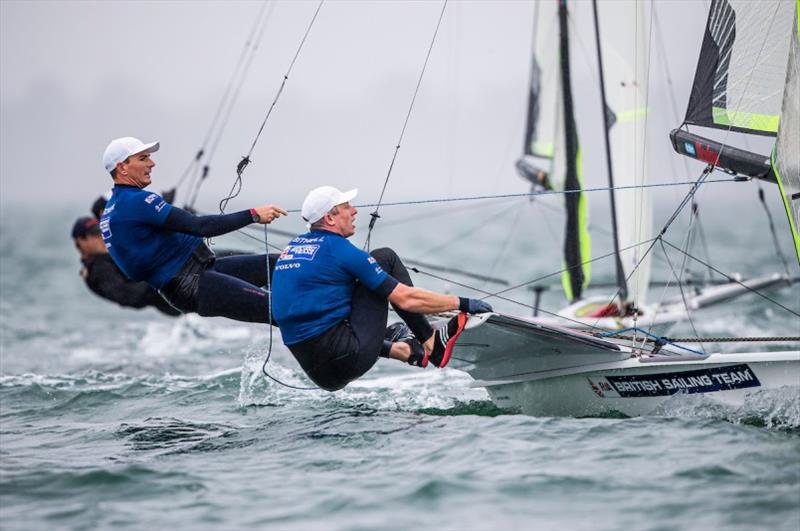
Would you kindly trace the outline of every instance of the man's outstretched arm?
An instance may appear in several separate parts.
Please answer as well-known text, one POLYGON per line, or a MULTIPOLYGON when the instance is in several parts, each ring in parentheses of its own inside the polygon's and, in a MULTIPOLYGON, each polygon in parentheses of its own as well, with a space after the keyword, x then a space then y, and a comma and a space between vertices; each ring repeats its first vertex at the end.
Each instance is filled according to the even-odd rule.
POLYGON ((286 215, 285 210, 273 205, 266 205, 259 207, 228 214, 196 216, 180 208, 173 206, 170 211, 163 225, 166 229, 202 237, 213 237, 229 233, 244 227, 254 222, 265 224, 270 222, 282 215, 286 215))
POLYGON ((404 310, 426 314, 457 310, 473 314, 491 312, 493 307, 482 300, 464 298, 453 295, 445 295, 419 288, 397 283, 396 287, 390 293, 388 299, 393 304, 404 310))

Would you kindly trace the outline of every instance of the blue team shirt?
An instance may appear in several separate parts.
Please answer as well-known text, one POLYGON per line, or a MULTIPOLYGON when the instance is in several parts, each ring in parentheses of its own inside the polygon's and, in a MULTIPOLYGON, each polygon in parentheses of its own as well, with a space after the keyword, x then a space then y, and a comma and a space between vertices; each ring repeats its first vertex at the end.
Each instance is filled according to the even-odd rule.
POLYGON ((174 277, 198 245, 202 242, 202 238, 188 234, 175 232, 162 227, 173 207, 157 194, 136 187, 119 185, 114 188, 100 221, 100 227, 105 244, 113 260, 126 275, 133 280, 147 282, 156 289, 162 288, 168 281, 174 277))
POLYGON ((370 255, 356 247, 340 235, 325 231, 312 231, 292 239, 282 253, 276 264, 272 284, 272 309, 286 345, 296 344, 319 335, 350 316, 352 294, 358 280, 371 290, 378 288, 388 276, 370 255))

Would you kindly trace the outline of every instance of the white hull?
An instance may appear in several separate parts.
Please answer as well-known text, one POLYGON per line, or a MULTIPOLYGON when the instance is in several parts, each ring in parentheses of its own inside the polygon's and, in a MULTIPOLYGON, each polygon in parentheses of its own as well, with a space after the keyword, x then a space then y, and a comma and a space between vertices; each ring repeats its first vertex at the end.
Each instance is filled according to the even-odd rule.
POLYGON ((494 384, 475 382, 485 387, 493 401, 500 407, 513 409, 532 416, 602 416, 619 413, 629 416, 639 416, 651 414, 674 395, 694 391, 718 402, 734 407, 742 406, 747 395, 760 389, 774 389, 786 386, 800 386, 800 351, 770 353, 714 354, 701 361, 690 361, 644 364, 636 358, 609 365, 609 369, 578 372, 561 376, 540 375, 535 378, 514 382, 494 384), (716 369, 738 367, 739 371, 717 372, 719 382, 711 379, 712 383, 721 383, 723 375, 730 379, 730 374, 741 374, 756 386, 736 389, 702 391, 697 386, 658 396, 620 396, 612 387, 608 377, 647 376, 637 382, 640 389, 643 382, 650 382, 650 388, 654 387, 653 382, 671 381, 680 384, 692 380, 680 374, 707 369, 716 369))
POLYGON ((775 389, 787 386, 800 388, 800 351, 698 355, 663 349, 657 356, 619 341, 599 339, 581 332, 547 326, 514 317, 493 314, 471 318, 468 327, 458 341, 451 366, 468 372, 476 381, 475 386, 485 387, 491 398, 499 407, 513 409, 535 416, 601 416, 617 413, 632 416, 652 414, 663 403, 678 394, 702 395, 716 401, 733 406, 741 405, 749 393, 763 389, 775 389))
POLYGON ((687 307, 692 311, 730 300, 753 292, 750 290, 759 290, 782 284, 789 285, 790 281, 783 275, 776 273, 774 274, 737 282, 699 288, 685 287, 686 305, 681 298, 659 304, 647 304, 640 307, 640 314, 636 318, 630 317, 588 317, 586 314, 597 308, 606 306, 613 299, 608 296, 597 296, 585 298, 572 304, 558 312, 559 317, 541 317, 536 320, 549 325, 606 329, 613 330, 635 327, 648 328, 654 325, 675 323, 689 318, 687 307))

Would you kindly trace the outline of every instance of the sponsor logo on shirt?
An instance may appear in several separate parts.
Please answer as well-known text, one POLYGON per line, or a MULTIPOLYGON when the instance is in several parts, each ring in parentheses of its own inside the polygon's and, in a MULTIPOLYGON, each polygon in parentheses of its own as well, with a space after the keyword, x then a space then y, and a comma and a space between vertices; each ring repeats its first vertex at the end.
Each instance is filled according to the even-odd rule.
POLYGON ((158 194, 154 193, 152 193, 144 199, 145 202, 149 204, 152 204, 154 200, 158 197, 158 194))
POLYGON ((295 244, 307 244, 320 242, 324 241, 324 237, 305 238, 307 237, 298 236, 290 243, 295 244))
POLYGON ((284 249, 279 258, 279 260, 305 260, 309 261, 313 260, 321 245, 289 245, 284 249))
POLYGON ((163 201, 156 206, 155 205, 155 209, 158 213, 159 212, 167 205, 166 201, 161 200, 163 201))
MULTIPOLYGON (((106 240, 111 239, 112 235, 110 228, 110 220, 106 218, 102 218, 99 224, 99 226, 103 239, 106 240)), ((110 246, 110 243, 106 243, 107 246, 110 246)))

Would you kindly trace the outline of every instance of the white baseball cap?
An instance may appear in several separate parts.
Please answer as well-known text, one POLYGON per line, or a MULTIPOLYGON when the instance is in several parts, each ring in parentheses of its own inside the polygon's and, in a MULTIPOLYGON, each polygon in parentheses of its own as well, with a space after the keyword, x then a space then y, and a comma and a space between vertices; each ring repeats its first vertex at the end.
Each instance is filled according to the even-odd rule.
POLYGON ((105 149, 103 156, 103 163, 106 171, 110 172, 116 168, 117 163, 122 162, 132 155, 144 152, 152 153, 158 150, 160 146, 158 141, 146 144, 134 137, 123 137, 112 140, 105 149))
POLYGON ((311 224, 320 220, 329 211, 335 206, 349 201, 356 197, 358 190, 354 189, 344 192, 330 186, 321 186, 310 191, 303 202, 301 210, 301 214, 304 220, 311 224))

